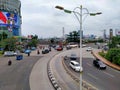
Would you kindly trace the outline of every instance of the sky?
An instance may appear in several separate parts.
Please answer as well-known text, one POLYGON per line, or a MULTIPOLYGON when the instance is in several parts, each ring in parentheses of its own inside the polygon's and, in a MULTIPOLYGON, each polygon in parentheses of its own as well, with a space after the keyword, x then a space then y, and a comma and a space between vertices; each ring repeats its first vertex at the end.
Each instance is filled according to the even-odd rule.
MULTIPOLYGON (((32 35, 38 35, 39 38, 61 37, 63 36, 63 26, 65 34, 69 34, 69 32, 80 30, 80 25, 76 17, 75 17, 74 13, 69 14, 64 12, 65 11, 57 9, 54 7, 58 5, 64 7, 64 9, 67 9, 73 11, 75 7, 80 7, 81 4, 83 8, 86 8, 82 10, 83 13, 87 13, 87 9, 89 13, 103 12, 102 13, 101 15, 91 16, 90 16, 87 14, 81 15, 86 19, 82 20, 82 28, 84 35, 88 35, 92 34, 100 36, 104 35, 103 34, 103 30, 106 30, 106 34, 109 34, 109 29, 113 29, 113 33, 117 28, 119 31, 120 27, 120 0, 20 0, 21 2, 21 8, 22 24, 21 28, 22 34, 23 36, 32 35)), ((79 8, 74 11, 79 12, 79 8)))

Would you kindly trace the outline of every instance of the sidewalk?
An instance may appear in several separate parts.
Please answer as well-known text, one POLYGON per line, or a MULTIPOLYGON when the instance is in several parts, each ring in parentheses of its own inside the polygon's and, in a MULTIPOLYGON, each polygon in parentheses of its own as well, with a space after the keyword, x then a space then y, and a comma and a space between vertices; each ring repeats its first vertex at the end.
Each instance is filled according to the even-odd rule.
POLYGON ((95 50, 91 52, 93 55, 94 56, 102 61, 109 66, 120 71, 120 66, 117 65, 112 63, 104 58, 98 54, 100 51, 95 51, 95 50))

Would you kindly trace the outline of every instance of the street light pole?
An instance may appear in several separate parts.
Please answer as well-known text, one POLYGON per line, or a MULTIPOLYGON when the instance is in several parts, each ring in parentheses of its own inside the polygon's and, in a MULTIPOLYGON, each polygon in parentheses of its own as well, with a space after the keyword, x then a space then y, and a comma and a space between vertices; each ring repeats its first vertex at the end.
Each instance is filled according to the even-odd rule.
MULTIPOLYGON (((80 7, 80 65, 82 68, 82 4, 80 7)), ((82 90, 82 73, 80 73, 80 90, 82 90)))
MULTIPOLYGON (((63 8, 65 7, 58 6, 54 7, 61 10, 65 10, 63 11, 67 13, 72 13, 73 12, 77 19, 80 25, 80 65, 82 68, 82 27, 83 17, 84 15, 88 15, 88 13, 91 17, 92 16, 103 14, 101 12, 93 13, 89 13, 88 9, 87 8, 82 8, 82 5, 79 6, 81 7, 75 7, 73 11, 72 11, 65 9, 63 8), (87 12, 85 13, 83 13, 83 9, 87 12), (76 11, 76 9, 79 9, 79 11, 76 11), (78 18, 78 16, 79 16, 79 17, 78 18)), ((80 72, 80 90, 82 90, 82 72, 80 72)))

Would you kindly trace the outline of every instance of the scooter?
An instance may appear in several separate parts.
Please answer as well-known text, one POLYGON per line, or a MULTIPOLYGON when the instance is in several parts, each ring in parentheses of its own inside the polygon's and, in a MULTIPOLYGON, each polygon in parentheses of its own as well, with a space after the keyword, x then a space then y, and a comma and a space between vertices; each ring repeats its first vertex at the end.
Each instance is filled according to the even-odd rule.
POLYGON ((9 67, 11 64, 12 66, 12 61, 10 59, 8 62, 9 67))

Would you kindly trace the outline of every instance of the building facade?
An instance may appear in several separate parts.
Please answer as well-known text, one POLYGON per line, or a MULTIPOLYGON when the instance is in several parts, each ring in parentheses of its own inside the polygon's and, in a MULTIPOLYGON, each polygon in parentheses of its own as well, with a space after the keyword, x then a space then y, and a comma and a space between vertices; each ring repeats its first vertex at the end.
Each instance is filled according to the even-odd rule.
POLYGON ((16 36, 21 36, 21 26, 22 22, 21 15, 21 4, 20 0, 0 0, 0 34, 5 33, 7 34, 7 37, 16 36))

